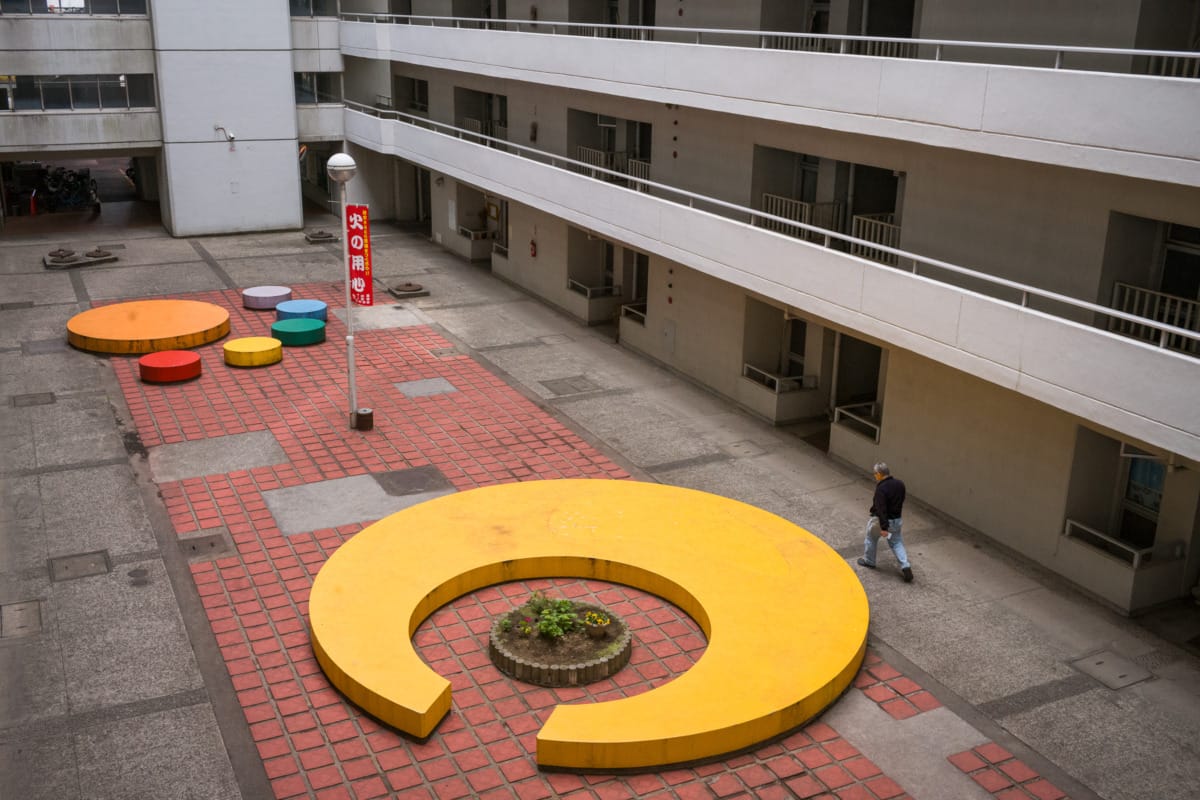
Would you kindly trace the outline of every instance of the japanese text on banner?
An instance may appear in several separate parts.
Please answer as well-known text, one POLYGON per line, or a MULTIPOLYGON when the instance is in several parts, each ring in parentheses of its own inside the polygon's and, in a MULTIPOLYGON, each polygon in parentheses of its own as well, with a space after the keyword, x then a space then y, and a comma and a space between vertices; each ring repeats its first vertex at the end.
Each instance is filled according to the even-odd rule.
POLYGON ((373 288, 368 209, 367 205, 346 205, 347 248, 349 261, 348 270, 351 299, 356 305, 373 306, 373 288))

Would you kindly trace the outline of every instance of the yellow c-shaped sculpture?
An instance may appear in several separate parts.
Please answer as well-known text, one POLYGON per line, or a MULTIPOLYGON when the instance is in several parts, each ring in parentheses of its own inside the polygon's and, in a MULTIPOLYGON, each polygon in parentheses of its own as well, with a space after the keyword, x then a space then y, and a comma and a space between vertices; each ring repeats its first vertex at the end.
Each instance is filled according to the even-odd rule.
POLYGON ((863 586, 842 558, 808 531, 761 509, 704 492, 632 481, 564 480, 503 484, 443 497, 411 507, 370 526, 340 547, 319 572, 309 598, 313 650, 330 681, 367 712, 414 736, 427 737, 451 707, 450 683, 427 667, 413 648, 411 635, 434 610, 455 598, 488 585, 538 577, 581 576, 634 586, 665 598, 689 613, 709 637, 706 652, 688 672, 652 691, 615 701, 557 706, 537 736, 537 761, 543 766, 612 769, 666 765, 706 758, 748 747, 803 724, 832 703, 851 682, 864 657, 869 613, 863 586))

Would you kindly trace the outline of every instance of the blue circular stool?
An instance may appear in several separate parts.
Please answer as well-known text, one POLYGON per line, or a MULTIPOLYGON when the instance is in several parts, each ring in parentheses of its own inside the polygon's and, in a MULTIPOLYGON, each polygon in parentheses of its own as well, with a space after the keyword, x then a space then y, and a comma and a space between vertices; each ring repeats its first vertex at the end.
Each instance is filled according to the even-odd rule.
POLYGON ((297 299, 278 303, 275 307, 277 320, 304 318, 327 321, 327 304, 323 301, 308 299, 297 299))

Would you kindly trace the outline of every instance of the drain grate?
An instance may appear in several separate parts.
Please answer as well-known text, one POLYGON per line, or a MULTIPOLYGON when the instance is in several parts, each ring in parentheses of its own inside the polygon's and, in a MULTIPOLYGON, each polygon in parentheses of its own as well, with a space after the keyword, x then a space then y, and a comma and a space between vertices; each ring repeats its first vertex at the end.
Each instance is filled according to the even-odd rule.
POLYGON ((432 465, 372 474, 373 478, 389 496, 403 496, 438 491, 453 491, 453 486, 437 467, 432 465))
POLYGON ((50 576, 52 581, 58 582, 109 573, 111 565, 107 550, 98 551, 59 557, 49 559, 50 576))
POLYGON ((17 395, 11 397, 13 407, 26 407, 39 405, 52 404, 56 403, 56 395, 52 392, 45 392, 41 393, 36 393, 17 395))
POLYGON ((0 303, 0 311, 7 310, 15 310, 32 308, 34 304, 33 301, 16 301, 12 302, 0 303))
POLYGON ((16 638, 34 635, 42 631, 42 623, 40 609, 40 600, 31 600, 0 605, 0 638, 16 638))
POLYGON ((542 381, 540 383, 549 391, 558 396, 584 393, 597 391, 601 388, 588 378, 581 375, 564 378, 542 381))
POLYGON ((200 535, 181 538, 179 542, 180 549, 191 562, 212 560, 233 552, 233 546, 226 528, 222 528, 208 529, 207 533, 202 531, 200 535))
POLYGON ((1070 663, 1074 668, 1092 677, 1109 688, 1116 690, 1145 680, 1151 677, 1151 673, 1134 662, 1116 655, 1110 651, 1103 650, 1070 663))

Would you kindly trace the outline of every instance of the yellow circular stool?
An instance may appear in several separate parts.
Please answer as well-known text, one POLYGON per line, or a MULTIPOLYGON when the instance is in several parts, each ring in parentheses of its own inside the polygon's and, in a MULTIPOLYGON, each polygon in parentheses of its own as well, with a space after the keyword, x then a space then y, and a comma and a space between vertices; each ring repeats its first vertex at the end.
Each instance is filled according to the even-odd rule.
POLYGON ((268 337, 245 337, 228 341, 224 346, 224 360, 227 365, 239 367, 260 367, 280 362, 282 358, 282 343, 279 339, 268 337))
POLYGON ((228 334, 230 328, 228 311, 214 304, 198 301, 161 299, 118 303, 94 308, 75 315, 67 323, 69 343, 76 348, 92 352, 123 354, 141 354, 167 350, 188 349, 215 341, 228 334))

